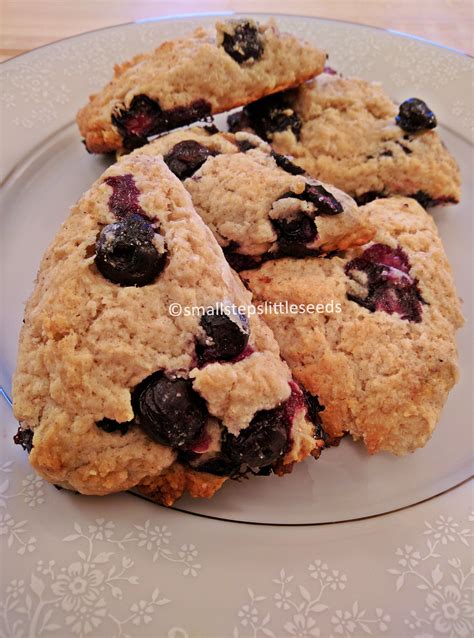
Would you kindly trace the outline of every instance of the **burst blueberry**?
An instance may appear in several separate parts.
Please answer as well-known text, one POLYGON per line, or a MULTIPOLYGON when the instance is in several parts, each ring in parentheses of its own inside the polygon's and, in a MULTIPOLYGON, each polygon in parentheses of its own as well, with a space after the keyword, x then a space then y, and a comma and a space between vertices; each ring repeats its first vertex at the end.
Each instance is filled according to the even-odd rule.
POLYGON ((249 125, 259 136, 268 141, 272 140, 274 133, 289 130, 298 138, 302 125, 301 119, 291 106, 290 94, 280 93, 264 97, 246 106, 242 111, 243 115, 233 118, 232 122, 235 131, 236 127, 243 123, 249 125))
POLYGON ((208 158, 217 155, 215 151, 193 140, 185 140, 175 145, 163 158, 171 171, 181 180, 192 176, 204 163, 208 158))
POLYGON ((124 105, 117 107, 112 116, 112 122, 117 128, 122 136, 124 146, 128 151, 146 144, 148 137, 185 125, 197 120, 204 119, 210 116, 212 109, 210 104, 205 100, 201 99, 193 102, 187 106, 181 106, 166 110, 162 109, 159 102, 143 94, 135 95, 127 109, 124 105))
POLYGON ((299 166, 293 163, 289 158, 272 150, 271 154, 276 163, 278 167, 282 169, 286 172, 293 175, 300 175, 305 174, 305 170, 299 166))
POLYGON ((335 215, 343 212, 343 208, 340 202, 335 198, 336 197, 320 184, 315 184, 307 183, 302 194, 293 194, 292 196, 314 204, 317 215, 335 215))
POLYGON ((283 218, 271 220, 272 224, 276 230, 278 235, 280 249, 282 244, 306 244, 312 242, 317 236, 317 228, 315 223, 307 214, 301 213, 288 219, 283 218))
POLYGON ((23 428, 19 427, 17 433, 13 436, 14 443, 21 446, 29 454, 33 447, 33 434, 34 434, 32 430, 28 428, 23 428))
POLYGON ((235 25, 232 33, 224 32, 222 45, 227 54, 240 64, 250 61, 258 61, 262 56, 264 49, 263 39, 256 26, 248 21, 241 21, 235 25))
POLYGON ((372 312, 383 311, 389 314, 398 314, 403 319, 418 323, 422 321, 422 306, 425 302, 418 287, 418 280, 412 277, 410 273, 411 266, 407 255, 401 247, 394 248, 383 244, 373 244, 360 255, 346 264, 345 273, 348 277, 354 278, 354 271, 362 271, 366 276, 366 296, 362 297, 351 293, 347 294, 347 298, 372 312))

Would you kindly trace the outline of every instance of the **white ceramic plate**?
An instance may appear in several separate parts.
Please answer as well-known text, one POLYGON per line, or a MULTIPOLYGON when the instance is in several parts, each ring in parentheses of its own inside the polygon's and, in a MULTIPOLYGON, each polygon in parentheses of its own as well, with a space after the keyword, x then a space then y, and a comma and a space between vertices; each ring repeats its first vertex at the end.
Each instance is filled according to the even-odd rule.
MULTIPOLYGON (((9 636, 32 635, 159 636, 234 636, 341 635, 387 632, 395 636, 437 633, 461 635, 469 623, 464 577, 457 573, 468 565, 459 558, 469 543, 465 525, 468 488, 461 488, 432 502, 376 519, 329 526, 398 510, 445 492, 469 478, 472 455, 471 259, 472 251, 472 93, 472 60, 458 53, 394 33, 346 23, 280 15, 280 26, 328 50, 331 65, 344 73, 381 81, 397 101, 416 95, 426 100, 438 116, 442 137, 461 165, 463 176, 462 204, 433 211, 450 258, 468 322, 459 337, 462 377, 447 402, 439 427, 427 447, 402 460, 383 453, 371 459, 362 447, 345 439, 339 448, 326 451, 318 462, 303 463, 287 478, 258 478, 228 485, 210 501, 183 499, 175 512, 163 509, 126 494, 104 499, 73 497, 35 480, 23 455, 10 442, 16 426, 5 402, 0 469, 0 535, 6 542, 3 603, 0 613, 0 631, 9 636), (428 578, 420 568, 457 542, 457 555, 461 567, 431 565, 428 578), (459 621, 447 618, 443 606, 447 599, 460 610, 459 621), (275 526, 244 525, 190 516, 189 512, 234 522, 267 523, 275 526), (393 553, 405 543, 419 556, 410 559, 393 553), (432 533, 422 537, 423 518, 430 511, 432 533), (436 522, 439 512, 458 517, 450 522, 436 522), (109 526, 100 532, 95 519, 105 519, 109 526), (340 575, 351 571, 351 587, 340 575), (456 509, 442 510, 446 503, 456 503, 456 509), (155 584, 162 591, 153 598, 155 584), (386 567, 401 573, 388 575, 386 567), (363 616, 361 605, 370 607, 363 616)), ((20 56, 2 66, 2 174, 5 180, 1 217, 2 323, 0 383, 9 393, 24 302, 31 291, 39 260, 70 207, 105 167, 107 160, 87 155, 72 120, 88 95, 108 80, 114 63, 188 31, 198 24, 212 24, 215 18, 202 16, 125 25, 81 35, 20 56)))

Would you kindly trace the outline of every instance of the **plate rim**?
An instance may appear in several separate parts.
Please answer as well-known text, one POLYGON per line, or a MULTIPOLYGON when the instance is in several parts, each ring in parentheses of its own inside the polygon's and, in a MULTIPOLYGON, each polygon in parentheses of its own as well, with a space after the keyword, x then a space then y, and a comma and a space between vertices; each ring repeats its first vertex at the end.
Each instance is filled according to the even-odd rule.
POLYGON ((418 35, 383 27, 341 19, 317 16, 297 13, 252 11, 247 12, 235 11, 212 11, 208 12, 198 12, 184 13, 131 20, 84 31, 52 41, 17 54, 2 61, 0 65, 6 65, 22 57, 36 52, 50 46, 94 33, 111 29, 149 23, 169 21, 178 21, 191 18, 231 16, 256 16, 298 18, 334 23, 340 23, 352 26, 380 31, 401 37, 417 41, 425 45, 438 48, 459 56, 474 60, 474 56, 466 52, 418 35))
MULTIPOLYGON (((373 30, 384 34, 416 41, 424 46, 428 46, 440 52, 444 51, 455 59, 460 60, 467 58, 474 59, 471 55, 444 45, 420 37, 389 29, 350 21, 298 14, 258 12, 219 12, 200 12, 147 18, 106 26, 72 35, 40 46, 12 57, 1 63, 7 65, 27 55, 34 56, 38 51, 51 47, 56 47, 67 41, 84 38, 105 31, 124 28, 126 33, 133 27, 149 23, 156 24, 167 22, 180 22, 187 19, 197 21, 202 18, 233 16, 255 16, 309 20, 315 23, 337 24, 341 23, 357 30, 373 30)), ((278 523, 229 519, 178 508, 173 509, 180 512, 211 519, 243 524, 293 527, 329 525, 352 522, 374 518, 396 512, 419 505, 444 494, 461 486, 472 478, 473 474, 431 496, 425 497, 400 507, 364 516, 333 521, 322 522, 278 523)), ((7 185, 11 177, 15 176, 15 170, 25 162, 24 155, 10 168, 2 184, 7 185)), ((43 138, 42 142, 56 135, 71 125, 72 121, 68 121, 43 138)), ((471 143, 462 133, 447 126, 452 133, 471 143)), ((34 155, 39 145, 35 144, 31 150, 34 155)))

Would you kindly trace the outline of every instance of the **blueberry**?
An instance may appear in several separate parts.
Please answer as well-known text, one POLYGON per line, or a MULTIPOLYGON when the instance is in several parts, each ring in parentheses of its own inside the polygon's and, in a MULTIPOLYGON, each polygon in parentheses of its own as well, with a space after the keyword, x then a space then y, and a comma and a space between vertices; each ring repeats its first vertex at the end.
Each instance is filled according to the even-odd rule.
POLYGON ((386 197, 385 193, 378 191, 368 191, 360 195, 356 195, 354 198, 358 206, 362 206, 380 198, 386 197))
POLYGON ((407 146, 406 145, 401 143, 400 141, 396 140, 396 144, 402 148, 403 152, 407 155, 413 154, 412 153, 413 151, 407 146))
POLYGON ((232 476, 237 474, 240 466, 234 461, 220 453, 204 461, 200 461, 198 454, 191 453, 190 455, 181 455, 180 458, 189 464, 196 471, 209 473, 219 476, 232 476))
POLYGON ((321 185, 307 183, 304 192, 300 194, 296 194, 292 193, 287 195, 293 197, 312 203, 316 208, 316 215, 335 215, 343 212, 343 208, 340 202, 335 198, 333 194, 328 191, 321 185))
POLYGON ((321 421, 320 413, 324 411, 325 407, 319 401, 319 397, 310 393, 306 388, 303 392, 307 408, 307 413, 308 419, 312 422, 315 427, 314 434, 314 438, 319 439, 326 440, 326 434, 323 428, 322 419, 321 421))
POLYGON ((163 112, 158 102, 145 95, 136 95, 133 98, 127 110, 124 106, 115 110, 112 115, 112 122, 119 130, 123 138, 125 147, 130 150, 137 147, 141 146, 147 142, 147 138, 154 133, 158 122, 162 116, 163 112))
POLYGON ((256 26, 247 21, 242 21, 234 25, 233 33, 224 33, 222 45, 227 54, 240 64, 250 60, 255 61, 260 59, 264 50, 263 40, 256 26))
MULTIPOLYGON (((202 127, 209 135, 213 135, 219 133, 219 129, 217 127, 214 123, 210 123, 208 124, 207 124, 202 127)), ((211 120, 212 122, 212 117, 211 120)))
POLYGON ((124 147, 128 150, 142 146, 147 142, 148 137, 173 129, 210 116, 212 111, 211 105, 205 100, 201 99, 193 102, 187 106, 179 106, 164 111, 157 101, 141 93, 133 98, 128 109, 123 106, 117 108, 112 115, 112 122, 118 129, 123 139, 124 147))
POLYGON ((159 252, 153 242, 155 231, 151 225, 138 215, 131 215, 103 228, 96 242, 96 249, 95 264, 103 276, 113 282, 125 286, 142 286, 153 282, 158 275, 164 268, 166 259, 166 250, 159 252))
POLYGON ((156 442, 179 449, 190 447, 202 434, 208 415, 205 402, 199 394, 194 391, 191 380, 180 378, 169 378, 162 372, 157 372, 142 381, 133 392, 132 400, 139 424, 148 435, 156 442))
POLYGON ((237 140, 236 143, 239 149, 239 151, 244 153, 250 150, 254 150, 257 146, 249 140, 247 139, 243 139, 241 140, 237 140))
POLYGON ((244 270, 257 268, 261 263, 261 258, 255 257, 237 252, 238 245, 237 242, 231 242, 228 246, 223 249, 224 254, 226 259, 229 264, 236 272, 240 272, 244 270))
POLYGON ((411 98, 406 100, 400 105, 398 114, 395 119, 396 123, 404 130, 408 132, 415 132, 423 130, 434 129, 437 125, 437 121, 436 117, 426 104, 425 102, 417 98, 411 98))
POLYGON ((363 298, 351 293, 347 294, 347 298, 372 312, 383 311, 389 314, 399 314, 403 319, 419 323, 422 319, 422 306, 425 302, 418 287, 418 281, 410 275, 411 266, 407 255, 400 246, 395 249, 383 244, 373 244, 360 255, 346 264, 345 273, 348 277, 353 278, 353 271, 360 271, 366 274, 367 281, 367 294, 363 298))
MULTIPOLYGON (((239 121, 247 122, 256 133, 262 138, 270 142, 274 133, 289 130, 298 138, 302 125, 301 119, 291 106, 291 93, 279 93, 267 96, 248 105, 243 109, 243 113, 239 121)), ((234 125, 237 125, 237 118, 235 118, 234 125)))
POLYGON ((315 239, 317 235, 317 228, 315 223, 310 217, 303 213, 289 219, 282 218, 271 220, 272 224, 276 230, 279 238, 279 242, 292 243, 299 243, 304 244, 309 243, 315 239))
POLYGON ((193 140, 185 140, 175 145, 163 158, 171 171, 181 180, 190 177, 203 165, 207 158, 217 155, 217 153, 193 140))
POLYGON ((305 174, 305 170, 293 163, 289 158, 274 151, 272 151, 271 154, 275 161, 278 166, 286 172, 293 175, 300 175, 305 174))
POLYGON ((237 132, 252 128, 248 115, 244 110, 243 110, 230 114, 227 118, 227 123, 229 131, 233 133, 237 133, 237 132))
POLYGON ((123 422, 121 423, 114 420, 107 418, 105 418, 100 421, 96 422, 96 426, 108 433, 120 432, 121 436, 122 435, 126 434, 133 423, 133 420, 128 422, 123 422))
POLYGON ((410 196, 418 202, 422 206, 426 209, 427 208, 445 204, 450 203, 457 203, 455 199, 448 197, 433 198, 430 195, 423 191, 418 191, 410 196))
POLYGON ((222 441, 222 453, 238 465, 246 465, 254 469, 271 465, 283 457, 287 450, 289 437, 288 432, 290 424, 284 405, 271 410, 262 410, 255 415, 248 427, 244 429, 236 436, 229 433, 222 441))
POLYGON ((112 194, 108 201, 109 210, 114 213, 117 217, 125 217, 133 214, 140 215, 146 218, 146 214, 139 204, 139 200, 140 192, 135 183, 133 175, 129 174, 123 174, 125 175, 111 176, 104 180, 112 189, 112 194))
POLYGON ((197 344, 196 349, 200 362, 204 363, 212 361, 223 361, 232 360, 243 352, 248 344, 250 331, 247 318, 243 315, 236 312, 229 314, 219 310, 210 308, 202 317, 200 323, 206 335, 205 340, 197 344))
POLYGON ((28 428, 24 429, 19 426, 17 433, 13 436, 14 443, 20 446, 29 453, 30 453, 33 447, 33 431, 28 428))
MULTIPOLYGON (((315 240, 318 234, 317 226, 314 220, 303 212, 289 219, 282 218, 270 220, 278 235, 278 246, 277 251, 273 253, 273 258, 284 256, 290 256, 296 258, 302 258, 314 254, 314 249, 307 249, 305 245, 315 240)), ((300 194, 288 192, 282 195, 279 199, 290 198, 299 199, 313 204, 316 209, 316 215, 325 214, 334 215, 343 211, 342 206, 338 200, 321 185, 306 184, 304 192, 300 194)))

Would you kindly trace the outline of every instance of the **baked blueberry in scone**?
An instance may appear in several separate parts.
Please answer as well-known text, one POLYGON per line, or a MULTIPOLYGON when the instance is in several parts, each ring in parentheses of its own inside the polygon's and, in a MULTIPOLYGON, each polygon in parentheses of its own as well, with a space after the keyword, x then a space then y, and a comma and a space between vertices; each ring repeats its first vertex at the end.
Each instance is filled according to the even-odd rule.
POLYGON ((384 450, 403 455, 425 445, 433 432, 448 394, 458 377, 458 367, 455 334, 463 320, 449 264, 432 218, 415 200, 395 197, 377 200, 361 208, 362 216, 378 230, 372 242, 330 259, 281 260, 266 263, 258 269, 240 273, 257 300, 282 301, 298 304, 319 303, 334 305, 320 314, 302 314, 287 316, 266 315, 265 319, 278 340, 282 355, 291 367, 294 377, 325 404, 324 425, 329 436, 336 437, 348 431, 356 439, 362 439, 371 453, 384 450), (339 303, 340 311, 334 310, 339 303))
POLYGON ((226 261, 216 241, 194 210, 188 193, 159 157, 132 154, 110 167, 75 205, 42 260, 35 288, 26 308, 13 387, 14 413, 22 425, 14 440, 28 450, 31 464, 43 477, 57 485, 84 493, 101 495, 134 488, 169 506, 186 490, 194 496, 211 496, 228 477, 237 477, 245 473, 286 473, 294 463, 311 454, 317 457, 324 444, 319 412, 312 409, 315 399, 294 382, 271 333, 260 318, 244 311, 252 299, 226 261))
POLYGON ((162 154, 169 168, 180 178, 191 196, 196 210, 215 235, 232 267, 238 271, 244 268, 256 267, 264 261, 289 256, 298 258, 323 255, 367 242, 373 235, 373 229, 360 220, 357 206, 354 200, 338 189, 318 181, 306 174, 288 158, 272 151, 269 145, 256 136, 247 134, 214 133, 198 127, 164 135, 135 153, 162 154))
POLYGON ((326 54, 289 34, 281 33, 273 20, 261 25, 251 19, 217 22, 213 32, 200 28, 188 37, 165 42, 154 51, 136 56, 131 60, 115 66, 115 77, 100 92, 91 96, 88 104, 78 112, 77 121, 87 149, 94 153, 129 151, 146 143, 149 137, 248 103, 266 95, 297 85, 315 76, 323 70, 326 54))
POLYGON ((316 178, 341 188, 363 205, 376 198, 398 195, 413 197, 424 207, 458 202, 460 198, 460 173, 456 162, 444 145, 436 130, 437 122, 435 115, 422 99, 409 98, 397 106, 387 95, 380 84, 356 78, 346 78, 331 71, 323 73, 312 81, 293 90, 266 97, 246 106, 242 111, 229 116, 230 131, 246 130, 253 131, 271 143, 276 152, 293 156, 294 162, 316 178))

